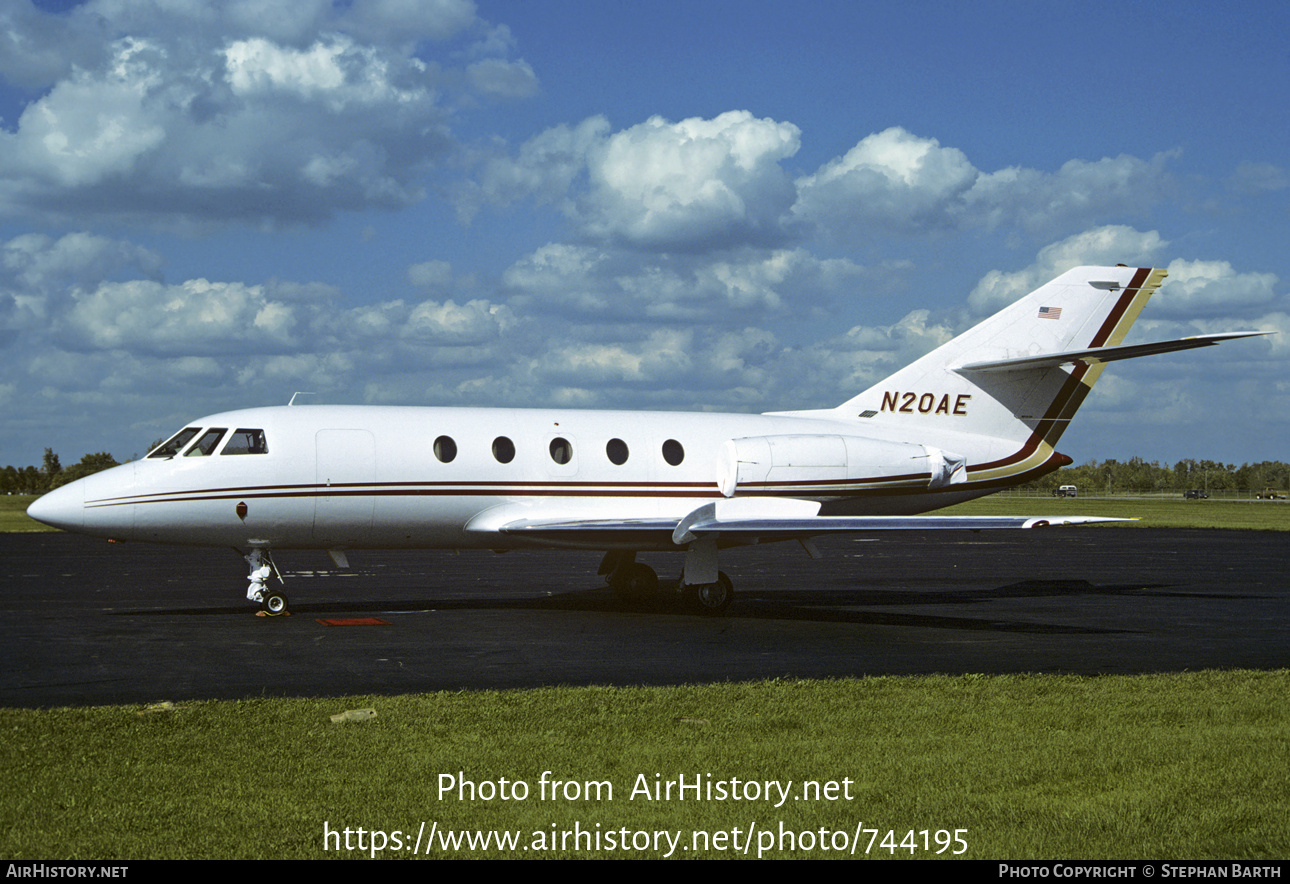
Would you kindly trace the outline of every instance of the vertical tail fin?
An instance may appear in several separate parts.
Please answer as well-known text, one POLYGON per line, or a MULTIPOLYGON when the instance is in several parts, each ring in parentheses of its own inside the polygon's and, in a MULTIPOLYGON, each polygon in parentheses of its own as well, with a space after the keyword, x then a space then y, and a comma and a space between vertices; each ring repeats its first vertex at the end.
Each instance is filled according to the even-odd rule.
POLYGON ((1103 365, 1092 361, 985 372, 963 369, 968 364, 1009 360, 1119 345, 1153 292, 1167 275, 1164 269, 1117 267, 1074 268, 834 410, 837 416, 881 426, 884 436, 895 433, 942 446, 969 456, 969 482, 1014 484, 1033 470, 1036 476, 1071 462, 1054 451, 1054 446, 1102 372, 1103 365))

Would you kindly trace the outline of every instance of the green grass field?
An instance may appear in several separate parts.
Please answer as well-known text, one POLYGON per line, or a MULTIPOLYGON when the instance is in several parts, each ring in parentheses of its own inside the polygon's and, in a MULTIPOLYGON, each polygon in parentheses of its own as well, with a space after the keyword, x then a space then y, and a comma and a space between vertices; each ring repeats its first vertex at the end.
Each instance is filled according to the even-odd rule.
POLYGON ((1047 676, 884 678, 649 688, 586 688, 335 699, 184 703, 163 712, 121 707, 0 712, 7 786, 0 819, 0 853, 9 858, 367 857, 382 842, 381 856, 409 856, 422 821, 439 836, 427 854, 438 857, 661 857, 670 845, 610 850, 607 835, 670 832, 674 857, 719 857, 749 855, 825 858, 845 855, 859 827, 859 855, 910 857, 936 856, 938 832, 944 852, 972 858, 1272 858, 1290 855, 1290 671, 1090 678, 1047 676), (736 790, 741 800, 653 799, 653 789, 679 776, 736 790), (451 838, 466 832, 514 832, 515 846, 451 846, 451 838), (328 716, 357 706, 376 709, 372 719, 333 724, 328 716), (352 834, 348 853, 341 834, 325 844, 323 828, 352 834), (543 772, 562 784, 541 796, 543 772), (750 782, 773 799, 753 798, 750 782), (580 844, 563 832, 586 832, 580 844))
MULTIPOLYGON (((648 688, 571 688, 390 697, 183 703, 154 711, 132 706, 44 710, 0 710, 0 756, 7 782, 0 808, 0 854, 10 859, 303 858, 372 855, 408 857, 421 834, 420 855, 465 857, 723 857, 736 855, 825 858, 856 855, 1003 858, 1275 858, 1290 855, 1290 671, 1187 673, 1137 677, 983 676, 860 679, 648 688), (789 800, 649 800, 639 789, 678 778, 705 783, 749 782, 792 781, 789 800), (523 782, 530 792, 524 800, 438 791, 446 776, 482 787, 523 782), (361 706, 376 709, 374 719, 333 724, 328 716, 361 706), (538 796, 544 770, 566 785, 558 798, 538 796), (515 844, 456 842, 508 832, 515 844)), ((965 513, 1091 514, 1140 516, 1139 526, 1290 530, 1286 505, 1215 501, 987 499, 956 508, 965 513)), ((0 530, 45 530, 22 513, 30 498, 0 499, 0 530)))
POLYGON ((37 498, 33 496, 19 495, 0 496, 0 532, 26 532, 53 531, 57 530, 44 525, 29 518, 26 514, 26 508, 37 498))

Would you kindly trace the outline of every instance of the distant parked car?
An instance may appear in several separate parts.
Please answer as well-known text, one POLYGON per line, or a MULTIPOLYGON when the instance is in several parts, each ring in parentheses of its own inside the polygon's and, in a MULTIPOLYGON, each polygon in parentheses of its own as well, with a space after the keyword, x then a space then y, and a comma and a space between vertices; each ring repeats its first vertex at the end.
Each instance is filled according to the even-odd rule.
POLYGON ((1065 497, 1076 498, 1078 495, 1077 486, 1071 485, 1063 485, 1053 490, 1053 497, 1065 497))
POLYGON ((1208 499, 1209 495, 1207 491, 1195 489, 1184 491, 1184 499, 1208 499))

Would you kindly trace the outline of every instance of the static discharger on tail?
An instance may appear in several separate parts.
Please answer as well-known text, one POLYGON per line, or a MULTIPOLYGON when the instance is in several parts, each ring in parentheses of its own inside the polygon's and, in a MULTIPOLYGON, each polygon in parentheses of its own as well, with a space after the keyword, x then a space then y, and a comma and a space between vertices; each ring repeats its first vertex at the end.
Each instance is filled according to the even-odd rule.
POLYGON ((1096 517, 978 517, 919 515, 1027 482, 1072 462, 1054 447, 1108 362, 1199 347, 1263 332, 1242 332, 1126 346, 1122 339, 1166 274, 1162 269, 1119 267, 1076 267, 837 408, 758 415, 533 409, 335 406, 306 405, 259 408, 217 414, 194 421, 145 457, 63 486, 30 505, 29 516, 57 528, 120 540, 237 548, 251 566, 247 596, 268 614, 286 613, 288 603, 270 556, 273 549, 324 549, 344 568, 347 551, 367 549, 509 549, 551 547, 604 552, 600 572, 625 597, 654 596, 660 589, 655 571, 635 559, 640 552, 684 552, 679 591, 700 613, 721 613, 733 599, 732 581, 717 567, 721 548, 796 539, 814 556, 811 538, 825 534, 898 530, 1026 528, 1099 521, 1096 517))

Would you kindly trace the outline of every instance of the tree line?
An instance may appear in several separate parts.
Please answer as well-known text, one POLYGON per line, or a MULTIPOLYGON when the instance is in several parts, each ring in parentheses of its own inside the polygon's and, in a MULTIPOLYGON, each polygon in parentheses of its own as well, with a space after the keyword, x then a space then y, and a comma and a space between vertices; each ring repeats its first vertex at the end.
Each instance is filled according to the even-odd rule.
POLYGON ((1137 457, 1122 462, 1114 459, 1088 462, 1082 465, 1063 468, 1024 486, 1029 489, 1048 490, 1064 485, 1076 485, 1080 490, 1097 491, 1181 492, 1193 489, 1211 491, 1243 491, 1256 492, 1268 488, 1290 491, 1290 464, 1278 461, 1265 461, 1238 466, 1209 460, 1181 460, 1172 467, 1137 457))
POLYGON ((67 483, 119 464, 114 457, 106 452, 87 454, 78 463, 63 469, 58 455, 50 448, 45 448, 42 466, 21 467, 7 466, 0 472, 0 494, 23 494, 36 495, 45 493, 67 483))

